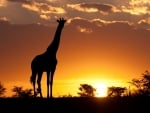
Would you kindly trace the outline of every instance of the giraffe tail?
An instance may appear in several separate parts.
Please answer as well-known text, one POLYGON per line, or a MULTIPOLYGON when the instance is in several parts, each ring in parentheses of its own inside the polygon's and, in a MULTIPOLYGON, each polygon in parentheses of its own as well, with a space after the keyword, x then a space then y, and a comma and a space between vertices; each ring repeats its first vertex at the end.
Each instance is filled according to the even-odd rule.
POLYGON ((31 84, 35 83, 36 76, 32 75, 30 77, 30 82, 31 84))
POLYGON ((33 78, 31 74, 30 79, 30 83, 33 84, 33 78))

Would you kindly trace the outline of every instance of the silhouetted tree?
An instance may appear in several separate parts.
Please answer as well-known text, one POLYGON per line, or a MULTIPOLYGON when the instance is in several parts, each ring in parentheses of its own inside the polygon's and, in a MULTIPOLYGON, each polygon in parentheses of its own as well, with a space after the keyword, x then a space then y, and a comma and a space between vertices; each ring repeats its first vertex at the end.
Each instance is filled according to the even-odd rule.
POLYGON ((119 87, 111 86, 113 87, 108 87, 108 96, 111 97, 119 97, 123 96, 123 95, 127 89, 125 88, 127 87, 119 87))
POLYGON ((147 69, 144 73, 143 72, 141 78, 137 79, 132 79, 131 83, 130 81, 129 83, 136 87, 137 89, 134 93, 134 95, 141 95, 146 96, 150 96, 150 73, 147 69))
POLYGON ((0 81, 0 97, 3 97, 5 92, 6 92, 6 89, 2 83, 0 81))
POLYGON ((92 88, 94 87, 88 84, 80 84, 79 90, 81 91, 77 93, 79 94, 77 95, 80 95, 80 97, 91 97, 95 96, 94 92, 97 90, 94 88, 92 88))
POLYGON ((32 91, 32 89, 23 89, 23 87, 13 86, 15 87, 11 90, 15 93, 13 96, 14 97, 27 98, 32 97, 33 96, 32 91))

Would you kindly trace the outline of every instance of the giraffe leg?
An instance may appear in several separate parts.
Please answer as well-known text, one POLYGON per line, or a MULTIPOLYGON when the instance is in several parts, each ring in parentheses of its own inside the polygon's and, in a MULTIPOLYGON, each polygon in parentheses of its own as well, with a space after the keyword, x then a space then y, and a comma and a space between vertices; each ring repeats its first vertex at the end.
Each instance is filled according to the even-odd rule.
POLYGON ((49 98, 49 91, 50 79, 50 72, 47 72, 47 98, 49 98))
POLYGON ((53 86, 52 88, 53 82, 53 77, 52 76, 54 75, 51 75, 51 79, 50 86, 50 96, 52 99, 52 93, 53 89, 52 91, 53 86))
POLYGON ((35 74, 33 70, 32 69, 32 74, 30 78, 30 82, 31 82, 33 86, 33 91, 34 95, 33 95, 35 99, 36 95, 36 88, 35 87, 36 83, 35 85, 36 77, 36 72, 35 74))
POLYGON ((38 73, 37 85, 38 83, 37 93, 40 93, 40 97, 43 98, 41 88, 41 83, 42 73, 38 73))
POLYGON ((53 89, 52 91, 53 87, 53 78, 56 66, 55 67, 51 72, 51 74, 50 78, 51 76, 50 80, 51 78, 50 83, 50 96, 52 99, 52 93, 53 89))
POLYGON ((36 93, 35 86, 35 82, 33 82, 33 86, 34 94, 34 99, 36 97, 36 93))

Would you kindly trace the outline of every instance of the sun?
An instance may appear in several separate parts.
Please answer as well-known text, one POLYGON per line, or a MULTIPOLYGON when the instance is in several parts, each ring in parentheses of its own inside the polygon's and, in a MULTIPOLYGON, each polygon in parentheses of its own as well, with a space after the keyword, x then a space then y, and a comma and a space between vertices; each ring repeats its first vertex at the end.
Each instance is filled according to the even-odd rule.
POLYGON ((108 87, 107 86, 105 83, 97 83, 92 86, 96 89, 96 91, 95 96, 98 97, 106 97, 107 95, 107 91, 108 87))

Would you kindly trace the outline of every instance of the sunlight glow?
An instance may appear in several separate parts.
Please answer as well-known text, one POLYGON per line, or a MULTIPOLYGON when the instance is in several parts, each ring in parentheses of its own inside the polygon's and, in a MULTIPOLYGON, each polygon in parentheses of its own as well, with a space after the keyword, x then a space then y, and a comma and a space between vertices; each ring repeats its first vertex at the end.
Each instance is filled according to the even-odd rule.
POLYGON ((92 86, 97 89, 96 90, 95 96, 98 97, 106 97, 107 95, 107 85, 104 83, 97 83, 92 86))

